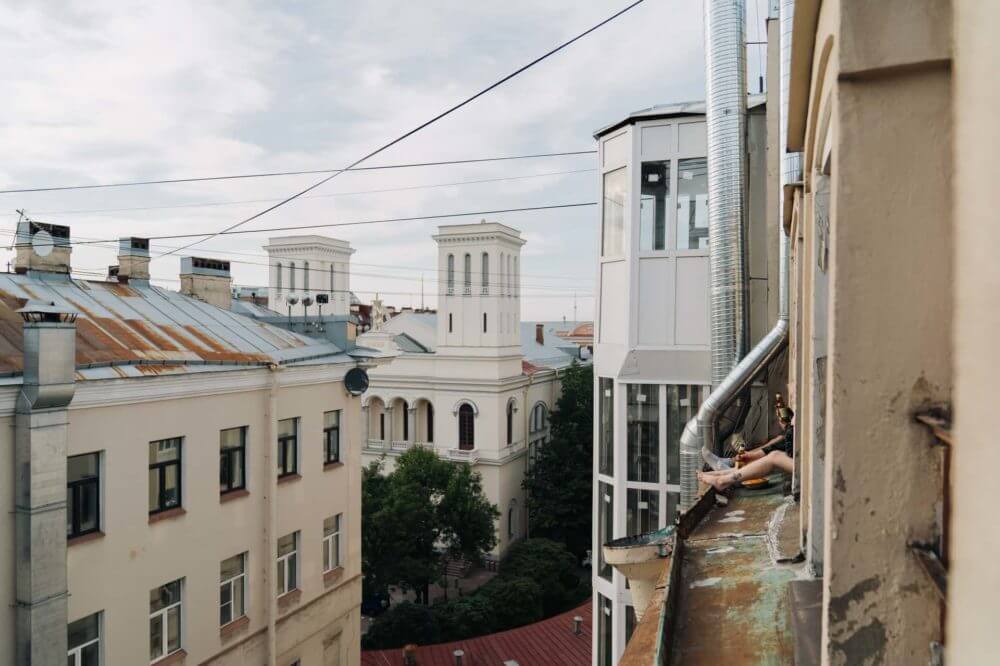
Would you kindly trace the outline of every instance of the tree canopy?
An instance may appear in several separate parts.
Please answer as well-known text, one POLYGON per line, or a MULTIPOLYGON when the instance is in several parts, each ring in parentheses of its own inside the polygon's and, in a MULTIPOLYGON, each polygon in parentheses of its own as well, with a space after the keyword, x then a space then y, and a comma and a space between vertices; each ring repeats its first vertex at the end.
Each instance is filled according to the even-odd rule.
POLYGON ((527 473, 523 485, 528 497, 527 502, 532 535, 544 537, 565 544, 577 558, 582 559, 591 545, 593 430, 593 367, 574 364, 561 373, 562 393, 550 415, 550 440, 538 449, 535 461, 527 473))

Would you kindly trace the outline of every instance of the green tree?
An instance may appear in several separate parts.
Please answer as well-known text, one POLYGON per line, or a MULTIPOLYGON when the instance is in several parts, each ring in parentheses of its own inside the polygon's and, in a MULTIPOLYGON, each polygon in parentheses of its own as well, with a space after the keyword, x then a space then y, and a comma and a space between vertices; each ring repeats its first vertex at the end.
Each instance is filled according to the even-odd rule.
POLYGON ((492 621, 496 631, 502 631, 538 621, 545 616, 543 604, 544 591, 536 581, 526 577, 504 575, 494 578, 476 592, 475 598, 483 598, 492 610, 492 621))
POLYGON ((402 602, 383 613, 362 638, 362 647, 366 649, 383 649, 399 647, 411 643, 425 645, 441 642, 441 631, 437 616, 429 607, 407 602, 402 602))
POLYGON ((542 604, 545 617, 564 611, 580 600, 580 582, 579 569, 576 558, 564 545, 553 540, 541 538, 532 538, 518 542, 511 547, 501 564, 501 570, 503 578, 524 578, 536 582, 542 593, 542 604))
POLYGON ((434 451, 416 446, 398 457, 395 472, 383 476, 381 463, 374 463, 364 470, 362 499, 363 567, 368 591, 385 590, 390 584, 416 590, 426 604, 428 586, 443 575, 444 555, 461 555, 476 562, 497 543, 492 525, 500 513, 486 499, 482 491, 480 476, 465 465, 455 464, 440 459, 434 451))
POLYGON ((532 535, 550 538, 565 545, 581 561, 591 547, 593 425, 593 367, 574 364, 560 373, 562 393, 550 415, 550 440, 538 450, 534 464, 527 472, 523 485, 527 493, 527 504, 532 535))

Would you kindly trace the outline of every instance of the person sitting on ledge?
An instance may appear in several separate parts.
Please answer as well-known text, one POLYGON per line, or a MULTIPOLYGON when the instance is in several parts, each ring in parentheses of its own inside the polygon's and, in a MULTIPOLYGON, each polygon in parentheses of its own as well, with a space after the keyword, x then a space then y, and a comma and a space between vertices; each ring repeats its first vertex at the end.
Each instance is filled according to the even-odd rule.
POLYGON ((738 483, 766 477, 777 469, 789 474, 793 473, 794 438, 793 411, 780 402, 776 409, 779 423, 783 429, 783 433, 737 456, 736 460, 745 466, 738 469, 723 469, 718 471, 698 472, 698 480, 713 486, 718 491, 722 491, 738 483))

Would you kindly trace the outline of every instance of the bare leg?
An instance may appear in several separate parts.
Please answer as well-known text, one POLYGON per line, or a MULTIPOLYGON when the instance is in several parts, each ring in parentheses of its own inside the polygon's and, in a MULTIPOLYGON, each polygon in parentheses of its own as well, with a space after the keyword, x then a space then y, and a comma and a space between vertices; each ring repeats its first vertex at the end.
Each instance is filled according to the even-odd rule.
POLYGON ((715 474, 698 473, 698 479, 711 485, 719 491, 746 480, 762 478, 768 475, 776 469, 791 474, 793 469, 792 459, 782 451, 773 451, 762 458, 752 462, 738 470, 715 474))

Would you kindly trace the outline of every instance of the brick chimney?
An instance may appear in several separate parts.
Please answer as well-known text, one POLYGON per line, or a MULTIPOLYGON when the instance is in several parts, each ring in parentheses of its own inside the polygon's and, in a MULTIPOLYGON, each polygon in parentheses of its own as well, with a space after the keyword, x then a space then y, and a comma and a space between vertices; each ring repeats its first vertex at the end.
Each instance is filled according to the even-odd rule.
POLYGON ((208 258, 192 257, 182 257, 180 277, 181 283, 181 293, 200 299, 211 305, 227 310, 231 309, 231 303, 232 299, 230 265, 229 261, 208 258))
POLYGON ((23 217, 18 223, 15 238, 15 256, 14 271, 21 274, 31 271, 69 274, 71 267, 70 261, 71 249, 69 227, 32 221, 23 217))
POLYGON ((535 327, 535 338, 537 343, 544 346, 544 324, 537 323, 535 327))
POLYGON ((149 264, 150 260, 149 249, 149 240, 145 238, 131 237, 124 237, 119 240, 118 266, 109 268, 109 278, 115 278, 122 283, 127 283, 131 281, 149 281, 149 264))

